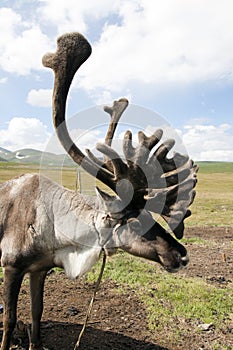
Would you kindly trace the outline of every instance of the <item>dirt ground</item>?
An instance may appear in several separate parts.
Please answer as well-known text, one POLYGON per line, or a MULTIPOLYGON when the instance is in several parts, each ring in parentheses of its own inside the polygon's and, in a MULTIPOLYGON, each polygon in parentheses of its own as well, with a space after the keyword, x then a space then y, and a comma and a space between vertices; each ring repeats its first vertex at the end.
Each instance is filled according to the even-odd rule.
MULTIPOLYGON (((135 291, 127 287, 124 294, 116 292, 118 285, 110 281, 105 281, 101 286, 95 301, 91 318, 81 342, 80 350, 120 350, 132 349, 137 350, 211 350, 215 349, 213 345, 216 339, 222 346, 222 350, 233 350, 233 311, 231 311, 232 319, 228 326, 217 331, 214 327, 204 331, 184 333, 182 341, 178 344, 173 344, 168 340, 166 341, 166 333, 158 334, 149 330, 147 322, 147 315, 144 304, 137 298, 135 291)), ((69 350, 73 349, 84 321, 87 308, 94 288, 94 284, 88 284, 84 278, 78 281, 71 281, 66 278, 63 273, 51 273, 46 280, 44 299, 44 310, 42 326, 42 333, 44 345, 44 349, 55 350, 69 350)), ((204 245, 195 243, 186 243, 190 258, 190 263, 187 269, 177 274, 192 277, 198 276, 207 282, 221 288, 225 288, 233 281, 233 228, 202 227, 186 229, 186 238, 199 237, 209 241, 208 248, 204 245)), ((25 281, 21 290, 18 308, 18 318, 26 324, 30 324, 28 283, 25 281)), ((13 346, 12 349, 25 349, 26 336, 21 346, 13 346)), ((184 322, 184 330, 191 326, 184 322)), ((19 339, 19 332, 14 336, 19 339)), ((0 285, 0 292, 2 292, 2 284, 0 285)))

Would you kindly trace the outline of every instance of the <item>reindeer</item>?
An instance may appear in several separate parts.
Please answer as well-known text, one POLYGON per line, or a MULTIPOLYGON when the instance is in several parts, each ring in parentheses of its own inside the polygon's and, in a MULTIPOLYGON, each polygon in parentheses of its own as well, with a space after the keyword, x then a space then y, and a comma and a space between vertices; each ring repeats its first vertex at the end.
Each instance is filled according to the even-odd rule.
POLYGON ((181 244, 153 218, 152 213, 158 213, 167 223, 177 238, 182 238, 184 229, 184 219, 192 213, 188 208, 194 199, 197 168, 188 157, 177 153, 171 158, 167 158, 168 151, 174 146, 174 140, 167 140, 157 146, 162 137, 162 130, 157 130, 152 136, 146 136, 141 130, 138 135, 139 141, 137 147, 133 146, 131 131, 126 131, 123 141, 124 159, 111 147, 116 126, 128 104, 127 100, 123 98, 104 108, 111 118, 104 144, 99 144, 95 147, 103 154, 103 161, 98 158, 88 149, 86 155, 73 143, 66 126, 65 115, 67 95, 73 78, 78 68, 84 63, 91 53, 91 47, 87 40, 79 33, 69 33, 58 38, 56 53, 46 54, 43 58, 44 66, 52 68, 55 74, 53 97, 53 119, 58 138, 66 151, 76 163, 114 191, 115 195, 111 195, 97 188, 97 197, 86 196, 67 189, 39 174, 27 174, 3 183, 0 187, 0 234, 1 264, 4 275, 4 287, 3 296, 4 304, 2 350, 10 349, 11 337, 16 321, 18 295, 24 275, 29 272, 30 280, 31 308, 32 323, 30 338, 30 350, 43 349, 40 334, 40 322, 43 310, 43 291, 45 278, 48 271, 55 266, 62 267, 69 278, 78 278, 87 272, 98 260, 103 250, 108 254, 112 254, 119 248, 131 254, 157 262, 170 272, 175 272, 187 265, 189 259, 185 247, 181 244))

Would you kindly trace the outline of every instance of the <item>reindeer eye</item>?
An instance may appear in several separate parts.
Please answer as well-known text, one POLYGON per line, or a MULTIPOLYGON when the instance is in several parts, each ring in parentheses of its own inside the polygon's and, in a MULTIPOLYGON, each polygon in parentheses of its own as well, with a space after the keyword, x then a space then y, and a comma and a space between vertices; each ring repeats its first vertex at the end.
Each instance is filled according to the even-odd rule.
POLYGON ((141 224, 138 220, 134 219, 136 220, 133 220, 129 222, 130 228, 134 231, 140 231, 141 229, 141 224))

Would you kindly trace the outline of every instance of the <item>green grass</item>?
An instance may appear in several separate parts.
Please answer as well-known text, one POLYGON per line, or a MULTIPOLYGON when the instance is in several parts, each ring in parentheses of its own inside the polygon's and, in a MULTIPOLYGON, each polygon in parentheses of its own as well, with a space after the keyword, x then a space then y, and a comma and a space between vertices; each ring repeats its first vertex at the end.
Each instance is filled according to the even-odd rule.
MULTIPOLYGON (((137 258, 121 253, 119 253, 108 260, 103 278, 113 280, 122 286, 119 292, 124 292, 124 286, 132 288, 136 293, 138 297, 144 304, 148 312, 148 320, 151 331, 162 332, 171 328, 173 340, 179 341, 182 335, 179 332, 179 323, 185 323, 191 325, 191 332, 199 332, 198 324, 203 323, 212 323, 217 330, 222 327, 224 321, 231 316, 233 292, 232 285, 225 289, 217 288, 207 284, 201 278, 189 278, 178 275, 169 274, 159 270, 158 266, 137 258)), ((96 281, 98 273, 100 267, 100 263, 88 275, 88 281, 96 281)), ((181 326, 184 333, 184 327, 181 326)))
POLYGON ((187 238, 186 237, 182 238, 182 244, 186 243, 190 243, 200 245, 209 245, 209 241, 206 240, 199 237, 191 237, 187 238))
MULTIPOLYGON (((50 166, 42 167, 38 165, 28 164, 23 164, 0 162, 0 183, 1 183, 10 179, 17 176, 28 173, 39 173, 46 176, 68 188, 74 190, 78 189, 79 187, 77 180, 77 167, 67 167, 65 166, 61 168, 57 167, 48 167, 50 166)), ((87 174, 85 171, 81 170, 80 173, 81 173, 82 191, 89 194, 95 194, 95 186, 103 186, 99 181, 94 179, 91 175, 87 174)))
POLYGON ((233 173, 233 162, 207 162, 202 161, 204 162, 197 162, 197 163, 199 167, 199 173, 233 173))
MULTIPOLYGON (((191 208, 193 215, 185 221, 190 225, 195 226, 205 225, 220 226, 232 226, 233 208, 233 172, 228 171, 224 172, 225 168, 221 169, 224 171, 222 173, 218 172, 208 171, 211 169, 207 166, 203 167, 204 168, 200 167, 200 172, 198 175, 198 183, 196 189, 197 194, 194 202, 191 208)), ((231 169, 230 165, 227 170, 231 169)))
POLYGON ((8 180, 12 178, 20 175, 26 173, 31 173, 40 171, 38 166, 30 165, 20 165, 16 163, 0 162, 0 183, 1 183, 8 180))

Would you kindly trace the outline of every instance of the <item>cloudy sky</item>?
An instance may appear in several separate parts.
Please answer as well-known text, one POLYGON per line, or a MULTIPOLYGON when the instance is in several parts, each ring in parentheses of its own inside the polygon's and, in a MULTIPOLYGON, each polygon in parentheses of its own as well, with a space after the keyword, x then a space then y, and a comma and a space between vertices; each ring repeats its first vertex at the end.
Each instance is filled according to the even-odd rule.
POLYGON ((69 98, 68 117, 74 120, 77 113, 81 113, 74 135, 84 134, 81 145, 90 147, 104 135, 97 124, 107 122, 106 116, 83 112, 89 109, 93 110, 96 105, 111 104, 113 100, 124 96, 129 98, 131 104, 139 107, 138 111, 125 122, 141 126, 146 129, 153 125, 157 128, 158 120, 165 120, 178 133, 190 155, 196 160, 220 160, 233 161, 233 8, 231 0, 167 0, 163 1, 139 0, 94 0, 90 1, 70 0, 1 0, 0 8, 0 147, 15 150, 25 148, 47 149, 53 132, 51 117, 51 97, 53 81, 52 72, 42 66, 41 59, 45 52, 56 50, 56 37, 65 32, 78 31, 85 35, 91 44, 93 49, 91 57, 80 69, 73 83, 69 98), (89 133, 84 131, 89 128, 89 133))

